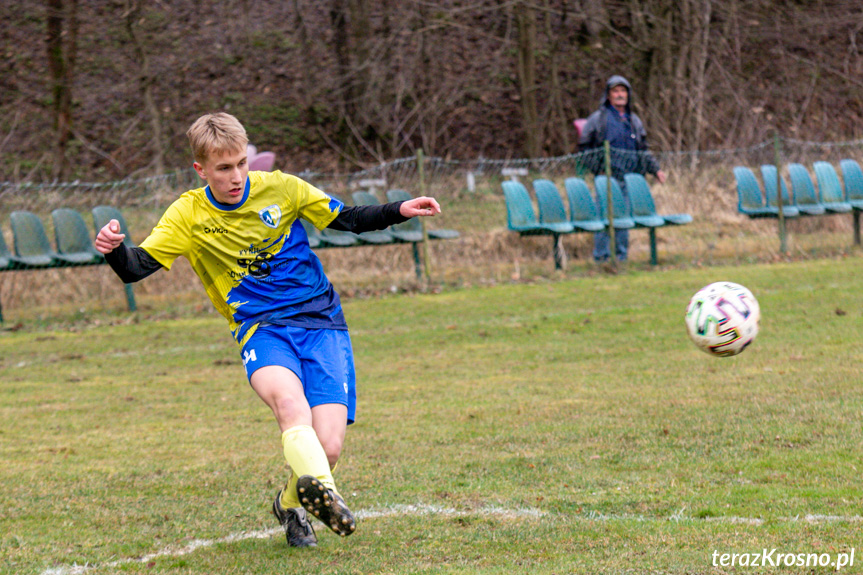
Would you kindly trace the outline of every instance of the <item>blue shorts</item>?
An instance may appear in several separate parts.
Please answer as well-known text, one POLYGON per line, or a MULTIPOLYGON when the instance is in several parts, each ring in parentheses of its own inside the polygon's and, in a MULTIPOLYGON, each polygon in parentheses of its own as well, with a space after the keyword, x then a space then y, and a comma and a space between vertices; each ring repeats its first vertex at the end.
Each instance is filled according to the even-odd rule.
POLYGON ((248 379, 259 368, 275 365, 285 367, 297 375, 303 386, 306 399, 311 407, 333 403, 345 405, 348 409, 347 424, 354 423, 356 404, 356 387, 354 363, 350 338, 347 330, 311 329, 288 326, 266 325, 257 329, 242 348, 241 355, 248 379))

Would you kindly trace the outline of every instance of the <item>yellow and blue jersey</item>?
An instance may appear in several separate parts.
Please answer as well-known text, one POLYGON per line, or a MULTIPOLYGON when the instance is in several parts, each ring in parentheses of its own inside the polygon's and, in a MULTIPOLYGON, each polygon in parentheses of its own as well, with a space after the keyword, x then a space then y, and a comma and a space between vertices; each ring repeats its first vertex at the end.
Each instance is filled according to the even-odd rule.
POLYGON ((261 323, 312 328, 347 329, 338 297, 327 277, 318 258, 310 249, 307 235, 298 218, 304 218, 318 229, 324 229, 341 211, 344 205, 300 178, 277 172, 249 172, 242 200, 234 205, 220 204, 207 187, 187 191, 168 208, 157 225, 140 246, 167 270, 180 255, 188 259, 215 307, 229 322, 233 336, 241 346, 261 323))

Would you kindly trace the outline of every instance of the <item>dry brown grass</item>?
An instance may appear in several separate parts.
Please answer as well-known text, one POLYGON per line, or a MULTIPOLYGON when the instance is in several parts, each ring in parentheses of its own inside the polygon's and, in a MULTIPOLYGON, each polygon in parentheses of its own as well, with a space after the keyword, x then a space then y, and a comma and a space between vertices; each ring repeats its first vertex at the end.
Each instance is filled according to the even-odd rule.
MULTIPOLYGON (((344 298, 359 297, 390 292, 442 288, 515 281, 528 281, 600 273, 589 261, 593 238, 587 234, 575 234, 563 238, 570 263, 565 271, 553 270, 550 237, 522 237, 506 230, 506 210, 498 180, 485 181, 474 193, 465 192, 462 180, 456 177, 438 179, 428 192, 440 199, 445 213, 429 223, 433 226, 459 229, 460 239, 431 242, 431 284, 417 280, 410 245, 372 246, 317 251, 328 274, 344 298)), ((668 184, 652 186, 659 212, 689 212, 696 220, 691 225, 660 229, 657 234, 660 265, 680 267, 830 256, 853 249, 850 215, 788 220, 788 256, 780 255, 776 220, 751 220, 736 212, 736 194, 725 175, 705 171, 694 177, 674 172, 668 184)), ((7 324, 24 317, 48 318, 55 314, 80 314, 102 309, 124 310, 123 288, 107 266, 0 273, 0 298, 7 324)), ((134 286, 140 308, 150 313, 179 308, 198 313, 209 313, 209 304, 189 264, 181 258, 170 273, 160 272, 134 286)), ((145 237, 170 199, 160 197, 158 202, 136 201, 138 207, 124 208, 135 241, 145 237)), ((649 249, 646 230, 635 230, 630 233, 631 255, 629 267, 649 269, 649 249)), ((51 205, 68 205, 68 199, 41 196, 38 208, 50 232, 50 217, 45 213, 51 205)), ((93 198, 80 199, 77 206, 83 214, 95 202, 93 198)), ((562 191, 564 177, 551 177, 562 191)), ((6 229, 7 245, 13 245, 6 229)))

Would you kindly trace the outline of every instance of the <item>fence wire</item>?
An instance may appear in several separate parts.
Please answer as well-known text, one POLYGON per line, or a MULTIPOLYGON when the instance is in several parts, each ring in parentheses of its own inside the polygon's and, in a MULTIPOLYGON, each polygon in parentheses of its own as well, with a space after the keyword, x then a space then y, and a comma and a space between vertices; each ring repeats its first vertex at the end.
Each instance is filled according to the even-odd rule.
MULTIPOLYGON (((492 281, 518 276, 523 267, 533 261, 538 268, 550 268, 550 247, 548 238, 523 238, 506 230, 507 215, 500 182, 518 178, 532 194, 531 182, 539 177, 554 181, 562 193, 565 178, 582 177, 592 189, 593 172, 602 167, 602 149, 544 158, 458 159, 426 156, 421 170, 416 156, 392 160, 351 173, 297 172, 298 176, 350 203, 351 192, 363 188, 372 190, 384 202, 386 189, 404 189, 416 197, 422 188, 445 204, 445 213, 429 225, 460 230, 461 239, 435 243, 433 256, 439 276, 458 269, 463 277, 492 281)), ((654 151, 650 156, 621 150, 612 150, 612 172, 641 171, 653 161, 669 176, 664 186, 649 178, 659 213, 691 213, 694 224, 659 232, 661 256, 664 260, 700 263, 718 260, 743 262, 774 257, 778 245, 775 220, 751 220, 737 212, 737 190, 732 168, 748 166, 760 181, 760 165, 780 163, 780 172, 789 184, 787 165, 797 162, 807 167, 817 189, 812 164, 818 160, 834 164, 841 181, 840 160, 852 159, 863 165, 863 141, 819 142, 782 138, 743 148, 699 151, 654 151)), ((9 215, 15 211, 34 212, 44 223, 47 237, 53 238, 51 211, 62 207, 79 211, 95 235, 91 209, 104 204, 121 210, 137 243, 148 234, 168 205, 185 191, 202 185, 192 168, 158 176, 106 182, 58 182, 52 183, 0 182, 0 232, 11 252, 15 250, 9 215)), ((319 252, 330 276, 343 284, 362 286, 386 283, 388 288, 413 279, 413 267, 409 249, 382 247, 319 252)), ((43 271, 0 273, 0 300, 16 305, 24 290, 28 301, 52 301, 57 298, 56 282, 82 284, 82 274, 93 274, 92 282, 116 282, 104 265, 97 271, 80 270, 59 278, 43 271), (9 279, 23 273, 27 279, 9 279)), ((792 255, 827 253, 851 247, 851 217, 807 218, 789 222, 792 255)), ((198 289, 196 280, 171 271, 172 280, 151 282, 155 293, 198 289)), ((565 238, 572 260, 589 261, 592 239, 588 234, 565 238)), ((103 297, 107 288, 92 289, 84 285, 73 290, 72 298, 103 297)), ((634 260, 645 247, 635 231, 630 242, 634 260)))

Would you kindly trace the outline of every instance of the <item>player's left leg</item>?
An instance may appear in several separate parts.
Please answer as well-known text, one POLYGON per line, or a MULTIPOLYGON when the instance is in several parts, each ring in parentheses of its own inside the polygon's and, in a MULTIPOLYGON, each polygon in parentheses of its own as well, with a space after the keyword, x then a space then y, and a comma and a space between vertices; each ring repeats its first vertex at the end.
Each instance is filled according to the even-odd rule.
MULTIPOLYGON (((295 341, 302 342, 300 349, 303 362, 303 380, 305 393, 311 407, 313 427, 327 456, 331 469, 335 469, 344 444, 347 425, 354 421, 356 401, 355 376, 351 344, 348 332, 344 330, 308 330, 304 337, 296 336, 295 341)), ((356 525, 354 517, 335 487, 328 485, 313 476, 299 476, 297 483, 297 494, 303 507, 340 535, 345 536, 354 532, 356 525)))

